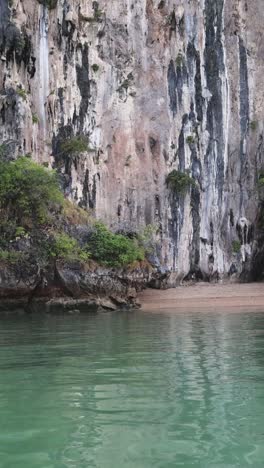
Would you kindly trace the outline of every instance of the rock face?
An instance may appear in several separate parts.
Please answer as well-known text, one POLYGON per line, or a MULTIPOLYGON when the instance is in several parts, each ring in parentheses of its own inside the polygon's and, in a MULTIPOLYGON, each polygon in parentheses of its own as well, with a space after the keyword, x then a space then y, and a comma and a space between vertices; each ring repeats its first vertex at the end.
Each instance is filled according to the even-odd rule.
POLYGON ((264 12, 262 0, 100 0, 44 0, 0 0, 0 138, 8 155, 30 153, 34 159, 58 168, 61 173, 66 194, 84 207, 91 209, 113 229, 134 231, 147 224, 157 224, 158 256, 162 264, 174 272, 174 280, 189 276, 219 278, 230 275, 239 276, 250 260, 254 247, 256 214, 258 206, 257 180, 263 161, 264 69, 264 12), (189 173, 197 183, 185 194, 172 194, 165 184, 166 176, 174 169, 189 173), (86 135, 89 139, 89 151, 71 159, 61 158, 60 142, 75 135, 86 135))
POLYGON ((41 310, 41 305, 47 311, 57 310, 57 306, 63 310, 73 310, 82 308, 85 312, 90 309, 96 310, 99 308, 113 310, 119 308, 138 307, 137 293, 150 284, 154 287, 166 288, 169 274, 161 274, 146 262, 136 267, 123 269, 110 269, 93 264, 88 267, 75 262, 69 265, 57 263, 47 271, 36 271, 35 266, 31 269, 19 269, 15 266, 12 268, 1 265, 0 272, 0 312, 9 309, 16 309, 21 306, 29 312, 36 310, 41 310))

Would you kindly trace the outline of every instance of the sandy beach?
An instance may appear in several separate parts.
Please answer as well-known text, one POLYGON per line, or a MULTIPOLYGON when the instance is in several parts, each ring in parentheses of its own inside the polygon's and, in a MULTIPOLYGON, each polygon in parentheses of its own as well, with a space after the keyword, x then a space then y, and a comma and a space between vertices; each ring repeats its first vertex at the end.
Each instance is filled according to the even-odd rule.
POLYGON ((142 306, 142 311, 157 312, 168 311, 173 313, 188 312, 229 312, 264 312, 264 283, 236 284, 216 284, 198 283, 194 285, 182 286, 173 289, 165 290, 158 290, 148 289, 142 292, 139 296, 142 306))

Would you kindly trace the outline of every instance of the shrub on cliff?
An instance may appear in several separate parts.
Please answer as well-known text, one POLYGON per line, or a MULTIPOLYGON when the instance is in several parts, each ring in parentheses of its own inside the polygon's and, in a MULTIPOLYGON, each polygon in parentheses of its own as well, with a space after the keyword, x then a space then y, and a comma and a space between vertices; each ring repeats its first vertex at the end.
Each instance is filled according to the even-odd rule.
POLYGON ((129 238, 124 235, 111 233, 102 223, 95 222, 87 212, 65 200, 59 187, 56 173, 34 162, 26 157, 21 157, 14 161, 7 161, 0 157, 0 252, 0 262, 13 263, 20 257, 19 252, 24 255, 25 261, 44 269, 52 265, 53 260, 86 262, 91 258, 100 264, 112 267, 122 267, 144 259, 145 253, 144 243, 135 238, 129 238), (77 227, 82 227, 83 231, 81 238, 77 227))
POLYGON ((63 196, 59 188, 56 173, 45 168, 25 157, 21 157, 12 162, 0 161, 0 212, 2 218, 12 219, 16 223, 23 226, 29 222, 35 224, 43 224, 49 219, 49 211, 62 206, 63 202, 63 196))
POLYGON ((175 170, 174 170, 170 172, 166 178, 166 184, 167 186, 172 192, 180 194, 184 194, 190 187, 195 185, 195 181, 188 174, 175 170))
POLYGON ((17 264, 19 261, 24 260, 23 255, 23 253, 15 251, 11 251, 0 249, 0 262, 13 265, 17 264))
POLYGON ((240 252, 241 248, 241 242, 238 240, 234 240, 232 243, 232 251, 237 254, 238 253, 240 252))
POLYGON ((62 142, 61 145, 61 152, 65 155, 71 156, 88 151, 89 149, 88 143, 84 137, 82 136, 76 136, 62 142))
POLYGON ((51 245, 49 250, 50 256, 57 259, 68 260, 76 260, 81 262, 85 262, 89 260, 90 254, 88 250, 82 249, 80 247, 77 240, 65 233, 55 233, 51 240, 51 245))
POLYGON ((144 258, 144 250, 137 243, 136 239, 132 239, 120 234, 115 234, 110 231, 101 223, 95 223, 95 229, 89 242, 89 248, 91 252, 91 256, 99 263, 103 264, 110 267, 120 267, 125 266, 137 261, 142 261, 144 258))

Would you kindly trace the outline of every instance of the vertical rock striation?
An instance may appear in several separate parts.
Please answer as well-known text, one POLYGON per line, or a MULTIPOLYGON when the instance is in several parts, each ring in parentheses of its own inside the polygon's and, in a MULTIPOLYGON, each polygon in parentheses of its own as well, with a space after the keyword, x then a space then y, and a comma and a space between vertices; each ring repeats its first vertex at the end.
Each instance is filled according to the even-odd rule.
POLYGON ((157 225, 157 262, 174 272, 174 281, 187 277, 220 278, 227 276, 240 276, 250 263, 256 235, 256 219, 258 206, 257 179, 263 163, 264 39, 263 25, 264 13, 261 0, 122 0, 74 1, 0 0, 0 138, 8 155, 30 153, 35 160, 57 168, 60 172, 66 194, 82 206, 92 210, 114 230, 135 231, 149 223, 157 225), (173 169, 190 174, 196 183, 185 193, 173 193, 165 184, 166 177, 173 169), (89 141, 89 150, 76 156, 62 154, 61 143, 78 135, 84 135, 89 141), (234 242, 241 247, 234 252, 234 242))

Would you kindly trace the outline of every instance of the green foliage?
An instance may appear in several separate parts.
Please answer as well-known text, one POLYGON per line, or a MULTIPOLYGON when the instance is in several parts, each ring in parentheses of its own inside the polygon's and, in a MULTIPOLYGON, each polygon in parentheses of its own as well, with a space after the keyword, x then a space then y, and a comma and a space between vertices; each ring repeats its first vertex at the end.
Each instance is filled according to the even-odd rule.
POLYGON ((82 136, 75 136, 61 143, 61 149, 62 153, 69 156, 73 156, 84 152, 89 151, 89 148, 87 140, 82 136))
POLYGON ((103 11, 98 8, 97 7, 94 11, 94 17, 95 21, 99 21, 101 18, 103 14, 103 11))
POLYGON ((9 264, 15 263, 23 268, 23 258, 44 268, 51 264, 51 259, 70 261, 87 262, 91 257, 98 262, 110 267, 122 267, 144 259, 144 254, 151 245, 153 232, 152 227, 147 227, 141 235, 132 239, 120 234, 111 233, 102 223, 93 223, 93 231, 84 249, 76 238, 70 236, 64 230, 73 225, 84 225, 91 224, 90 215, 80 208, 75 206, 68 201, 64 201, 63 196, 59 188, 56 173, 40 165, 25 157, 21 157, 14 161, 9 162, 0 159, 0 260, 9 264), (21 242, 21 238, 28 238, 28 242, 21 242), (17 250, 23 248, 23 253, 17 250))
POLYGON ((21 226, 19 226, 16 228, 15 235, 16 238, 21 237, 25 237, 26 235, 26 230, 21 226))
POLYGON ((15 221, 12 218, 8 220, 4 213, 0 211, 1 216, 0 221, 0 249, 7 249, 10 245, 10 241, 14 240, 16 236, 16 230, 17 226, 15 221))
POLYGON ((58 259, 71 260, 77 260, 85 262, 89 260, 90 254, 88 250, 81 249, 78 244, 77 240, 65 233, 55 233, 52 244, 50 248, 50 252, 51 256, 58 259))
POLYGON ((13 251, 4 250, 0 249, 0 262, 9 264, 14 265, 23 258, 23 252, 13 251))
POLYGON ((6 146, 4 143, 0 145, 0 159, 4 157, 6 150, 6 146))
POLYGON ((52 246, 51 249, 51 254, 53 257, 60 258, 65 258, 71 256, 76 250, 78 245, 76 240, 65 233, 56 233, 54 237, 54 241, 52 246))
POLYGON ((260 189, 264 188, 264 176, 262 177, 260 177, 258 181, 258 185, 260 189))
POLYGON ((111 232, 101 223, 95 223, 95 230, 91 237, 89 244, 90 249, 93 259, 104 265, 111 267, 120 267, 125 266, 137 261, 142 261, 144 258, 144 251, 142 247, 140 247, 135 239, 131 239, 120 234, 115 234, 111 232))
POLYGON ((45 168, 37 164, 25 157, 21 157, 15 161, 8 162, 0 161, 0 171, 1 175, 0 182, 0 212, 2 216, 5 215, 8 219, 12 219, 22 225, 26 218, 30 218, 30 222, 42 224, 47 221, 49 210, 63 205, 63 196, 59 189, 57 179, 56 173, 45 168))
POLYGON ((97 64, 93 64, 92 66, 92 70, 96 73, 99 69, 99 65, 97 64))
POLYGON ((84 263, 86 263, 91 257, 91 255, 89 251, 84 249, 79 249, 78 254, 78 260, 84 263))
POLYGON ((232 249, 234 253, 239 253, 241 248, 241 244, 239 240, 234 240, 232 243, 232 249))
POLYGON ((22 87, 18 87, 16 90, 17 95, 23 99, 25 102, 27 98, 27 93, 22 87))
POLYGON ((251 130, 254 131, 256 131, 258 127, 258 122, 256 121, 251 121, 249 125, 251 130))
POLYGON ((38 124, 39 120, 37 114, 32 114, 32 120, 33 124, 38 124))
POLYGON ((9 251, 0 249, 0 261, 4 262, 8 261, 9 257, 9 253, 10 255, 9 251))
POLYGON ((195 139, 194 136, 191 135, 186 138, 186 142, 190 145, 194 144, 195 143, 195 139))
POLYGON ((190 187, 195 185, 195 181, 188 174, 175 170, 171 171, 166 178, 166 182, 167 186, 172 192, 180 194, 184 194, 190 187))

